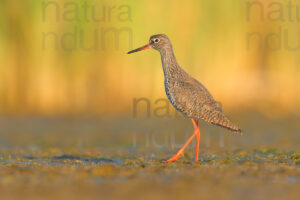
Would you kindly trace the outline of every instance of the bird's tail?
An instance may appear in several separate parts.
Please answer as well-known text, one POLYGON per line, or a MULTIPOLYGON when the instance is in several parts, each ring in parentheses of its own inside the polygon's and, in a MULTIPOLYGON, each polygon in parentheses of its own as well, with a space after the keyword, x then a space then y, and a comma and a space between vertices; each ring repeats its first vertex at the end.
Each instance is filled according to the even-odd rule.
POLYGON ((225 114, 221 113, 220 114, 218 118, 218 120, 211 122, 211 123, 225 128, 234 132, 234 133, 241 134, 243 133, 241 129, 230 120, 225 114))

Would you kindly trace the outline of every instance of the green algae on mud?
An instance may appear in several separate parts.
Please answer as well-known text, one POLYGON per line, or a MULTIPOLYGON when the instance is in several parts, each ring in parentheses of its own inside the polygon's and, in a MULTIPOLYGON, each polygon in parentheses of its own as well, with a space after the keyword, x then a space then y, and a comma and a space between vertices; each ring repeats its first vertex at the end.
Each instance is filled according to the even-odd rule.
MULTIPOLYGON (((257 117, 253 120, 246 118, 243 126, 251 133, 241 137, 224 133, 224 146, 220 147, 218 129, 203 129, 200 147, 199 162, 194 162, 194 148, 193 144, 185 151, 185 155, 174 163, 164 163, 178 148, 168 142, 166 146, 153 145, 162 143, 167 133, 162 127, 165 122, 157 121, 122 120, 105 121, 98 119, 72 119, 66 118, 52 119, 32 119, 27 117, 20 119, 0 120, 0 140, 1 144, 0 157, 0 199, 126 199, 220 199, 298 199, 300 179, 300 159, 298 125, 299 118, 293 120, 287 119, 278 123, 257 117), (144 134, 141 127, 158 129, 160 134, 144 134), (118 127, 112 126, 118 122, 118 127), (288 132, 283 131, 288 128, 288 132)), ((171 136, 175 138, 177 143, 186 141, 183 132, 186 124, 180 120, 177 124, 179 129, 171 136)))
POLYGON ((201 152, 198 162, 193 162, 192 153, 188 151, 178 162, 166 164, 161 161, 168 154, 146 155, 138 156, 139 154, 132 155, 127 153, 111 156, 88 150, 79 154, 72 150, 56 149, 50 149, 29 151, 21 150, 2 150, 0 162, 0 193, 8 197, 10 192, 15 191, 13 196, 19 197, 38 198, 45 197, 46 199, 57 198, 61 195, 66 195, 70 198, 76 199, 83 196, 97 199, 97 194, 109 198, 137 199, 147 195, 144 199, 168 197, 168 191, 173 191, 177 188, 181 189, 179 196, 184 195, 190 196, 190 189, 205 198, 211 196, 222 199, 229 199, 241 195, 239 190, 252 189, 253 194, 246 194, 245 199, 255 194, 264 197, 283 198, 284 192, 274 195, 270 187, 263 191, 256 186, 263 187, 267 184, 289 192, 291 198, 299 195, 298 188, 300 181, 300 151, 286 151, 278 149, 257 149, 245 151, 244 150, 201 152), (224 192, 224 188, 234 192, 219 196, 218 192, 224 192), (41 191, 45 192, 46 196, 41 195, 41 191), (150 188, 157 192, 151 192, 150 188), (211 192, 209 196, 207 192, 211 192))

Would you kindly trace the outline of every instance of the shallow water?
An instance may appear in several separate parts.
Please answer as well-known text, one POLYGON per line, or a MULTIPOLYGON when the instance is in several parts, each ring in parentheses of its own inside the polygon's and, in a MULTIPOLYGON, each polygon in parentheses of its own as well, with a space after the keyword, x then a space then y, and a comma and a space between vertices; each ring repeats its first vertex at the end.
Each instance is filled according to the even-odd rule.
POLYGON ((103 119, 95 117, 56 117, 46 118, 38 117, 0 118, 0 192, 2 199, 131 199, 197 199, 201 197, 205 199, 298 199, 300 184, 300 149, 299 118, 293 117, 272 120, 260 115, 237 118, 245 132, 243 136, 234 135, 217 127, 212 127, 201 124, 201 141, 199 162, 194 162, 194 143, 185 151, 185 155, 175 163, 165 164, 163 161, 172 155, 191 133, 192 129, 188 121, 180 119, 139 119, 125 118, 103 119))

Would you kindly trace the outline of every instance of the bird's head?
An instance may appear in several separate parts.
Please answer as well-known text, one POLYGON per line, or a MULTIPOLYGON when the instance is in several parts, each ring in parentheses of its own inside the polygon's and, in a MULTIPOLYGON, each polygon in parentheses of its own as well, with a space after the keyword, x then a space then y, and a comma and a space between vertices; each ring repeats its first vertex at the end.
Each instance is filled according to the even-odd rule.
POLYGON ((163 50, 167 50, 165 49, 171 48, 171 44, 169 38, 164 34, 155 34, 157 35, 153 35, 150 37, 149 44, 146 45, 136 49, 128 52, 128 54, 129 54, 143 50, 149 49, 152 48, 161 52, 163 50))

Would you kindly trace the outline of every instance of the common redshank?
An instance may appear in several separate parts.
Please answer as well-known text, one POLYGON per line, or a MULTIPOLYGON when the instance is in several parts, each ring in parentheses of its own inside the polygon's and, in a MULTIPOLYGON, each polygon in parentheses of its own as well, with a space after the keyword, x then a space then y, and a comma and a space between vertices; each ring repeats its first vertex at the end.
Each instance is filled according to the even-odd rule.
POLYGON ((185 149, 196 135, 196 150, 195 161, 198 161, 200 134, 198 121, 200 120, 229 129, 234 132, 239 134, 242 132, 224 113, 219 105, 210 93, 202 84, 192 77, 185 71, 178 64, 174 54, 172 45, 168 37, 164 34, 158 34, 150 37, 149 44, 128 52, 128 54, 152 48, 160 52, 164 76, 164 82, 166 94, 169 100, 174 107, 190 119, 193 125, 194 131, 193 133, 179 151, 172 157, 165 162, 167 163, 176 161, 183 153, 185 149))

